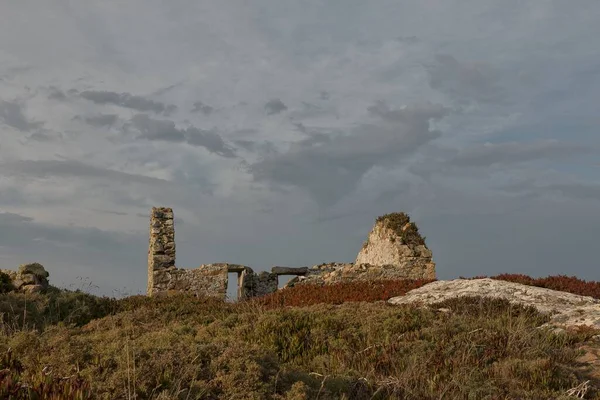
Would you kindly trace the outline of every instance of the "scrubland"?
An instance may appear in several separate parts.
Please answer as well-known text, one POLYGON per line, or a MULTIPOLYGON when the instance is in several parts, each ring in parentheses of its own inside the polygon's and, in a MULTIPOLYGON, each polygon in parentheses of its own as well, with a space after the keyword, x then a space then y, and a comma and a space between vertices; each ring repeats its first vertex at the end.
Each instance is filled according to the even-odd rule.
MULTIPOLYGON (((335 284, 323 287, 299 285, 262 298, 236 303, 177 294, 160 297, 133 296, 117 299, 51 287, 45 294, 0 293, 0 399, 289 399, 569 399, 567 391, 590 379, 577 368, 578 348, 599 333, 590 329, 570 330, 562 334, 535 328, 550 320, 532 307, 513 305, 504 300, 468 297, 439 302, 429 309, 389 305, 384 301, 430 282, 409 280, 335 284), (440 308, 450 309, 451 313, 439 312, 440 308)), ((600 298, 600 284, 563 276, 534 279, 527 276, 503 274, 491 278, 527 284, 600 298)), ((592 387, 584 394, 587 399, 600 399, 600 393, 592 387)))

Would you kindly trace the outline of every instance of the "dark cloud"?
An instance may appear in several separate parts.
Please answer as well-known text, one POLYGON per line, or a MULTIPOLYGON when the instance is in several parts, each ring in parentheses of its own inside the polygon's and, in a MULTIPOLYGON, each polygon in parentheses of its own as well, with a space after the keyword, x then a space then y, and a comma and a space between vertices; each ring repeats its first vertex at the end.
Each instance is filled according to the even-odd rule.
POLYGON ((145 114, 139 114, 134 116, 131 120, 134 127, 139 130, 141 134, 139 138, 150 140, 156 140, 176 142, 185 142, 191 145, 203 147, 210 152, 224 157, 231 158, 236 156, 235 151, 227 145, 219 135, 215 132, 191 127, 184 129, 177 129, 174 121, 153 119, 145 114))
POLYGON ((331 106, 325 108, 306 102, 302 102, 302 107, 294 110, 290 114, 290 119, 305 119, 314 118, 332 115, 338 116, 337 112, 335 108, 331 106))
POLYGON ((114 232, 109 232, 94 228, 58 226, 36 222, 31 218, 20 214, 4 213, 0 213, 0 246, 8 245, 14 247, 28 247, 43 240, 47 243, 63 244, 75 247, 82 245, 100 250, 111 251, 122 246, 121 239, 130 235, 114 232))
POLYGON ((157 113, 169 114, 177 109, 175 105, 166 105, 160 102, 143 98, 143 97, 134 95, 127 93, 119 93, 107 91, 84 91, 79 94, 82 97, 97 104, 112 104, 127 108, 133 109, 139 111, 151 111, 157 113))
POLYGON ((552 140, 547 141, 525 142, 487 143, 467 148, 461 151, 454 157, 448 161, 449 164, 462 167, 475 167, 490 166, 496 164, 510 164, 518 162, 523 162, 541 159, 554 159, 576 155, 586 151, 586 147, 552 140))
POLYGON ((34 219, 18 214, 6 212, 2 212, 4 213, 0 213, 0 224, 5 225, 12 225, 16 224, 30 222, 34 219))
POLYGON ((383 101, 377 101, 374 105, 367 108, 368 111, 374 115, 378 116, 387 121, 396 122, 407 123, 411 125, 417 124, 419 128, 423 129, 428 128, 429 122, 432 119, 440 119, 445 116, 451 111, 448 108, 438 104, 433 104, 429 102, 410 106, 405 108, 393 110, 383 101))
POLYGON ((396 41, 407 44, 415 44, 419 42, 419 40, 417 36, 400 36, 396 38, 396 41))
POLYGON ((319 97, 322 100, 329 100, 330 98, 330 94, 326 91, 321 91, 319 97))
POLYGON ((530 178, 521 181, 501 186, 497 188, 508 193, 512 193, 534 197, 541 197, 550 194, 559 194, 567 198, 583 200, 600 200, 600 185, 580 182, 576 182, 545 184, 538 184, 534 178, 530 178))
POLYGON ((32 122, 27 119, 23 113, 22 106, 17 103, 0 100, 0 118, 5 124, 17 129, 21 131, 29 131, 36 128, 40 127, 43 123, 36 122, 32 122))
POLYGON ((133 174, 97 167, 74 160, 22 160, 0 164, 0 171, 4 174, 15 176, 30 176, 38 178, 45 178, 57 176, 62 177, 97 178, 102 178, 125 183, 139 183, 151 185, 169 185, 170 182, 162 179, 133 174))
POLYGON ((49 92, 48 99, 55 100, 63 101, 67 100, 67 95, 61 90, 53 86, 49 87, 49 92))
POLYGON ((15 267, 20 263, 31 262, 41 262, 50 273, 50 284, 59 285, 63 282, 73 283, 76 277, 77 271, 84 273, 94 281, 105 281, 105 286, 101 290, 106 296, 110 291, 110 287, 116 287, 126 281, 131 282, 132 266, 138 266, 136 275, 144 281, 145 257, 141 256, 147 251, 147 233, 132 234, 86 227, 61 226, 37 222, 33 219, 23 215, 7 213, 0 213, 0 246, 9 249, 14 256, 8 258, 17 260, 15 267), (97 267, 92 270, 86 269, 90 266, 97 267), (101 260, 101 264, 94 261, 101 260))
MULTIPOLYGON (((87 116, 82 119, 88 124, 92 126, 99 127, 104 127, 108 126, 109 127, 113 125, 117 122, 118 118, 117 114, 98 114, 100 115, 87 116)), ((79 116, 75 118, 80 119, 79 116)))
POLYGON ((194 108, 190 111, 193 112, 201 112, 206 115, 207 115, 211 114, 214 110, 214 108, 201 102, 196 102, 193 104, 194 108))
POLYGON ((449 112, 446 108, 429 103, 414 105, 402 109, 392 110, 384 102, 378 102, 368 110, 381 120, 379 124, 363 125, 353 129, 349 135, 315 134, 293 144, 287 152, 268 157, 261 161, 251 165, 249 169, 256 181, 262 181, 277 185, 290 185, 306 189, 320 205, 327 206, 335 204, 339 199, 353 190, 360 179, 368 170, 377 165, 395 164, 415 152, 418 148, 440 136, 440 132, 430 129, 428 121, 442 118, 449 112))
POLYGON ((438 90, 451 96, 462 103, 474 100, 485 103, 501 103, 505 101, 505 94, 499 84, 499 75, 491 65, 483 63, 461 63, 452 56, 445 54, 439 54, 435 56, 435 64, 428 66, 430 86, 434 89, 438 90))
POLYGON ((128 213, 124 212, 115 211, 98 209, 92 208, 91 210, 101 213, 108 214, 123 216, 125 216, 129 215, 128 213))
POLYGON ((276 154, 277 150, 276 146, 270 141, 262 141, 240 140, 235 140, 234 143, 238 146, 248 151, 255 152, 261 155, 276 154))
POLYGON ((183 142, 186 138, 184 130, 180 130, 176 128, 175 122, 168 120, 158 120, 150 118, 147 114, 138 114, 133 116, 131 120, 135 128, 139 130, 141 134, 139 137, 149 140, 157 140, 177 142, 183 142))
POLYGON ((574 198, 583 199, 600 200, 600 184, 572 183, 563 183, 561 184, 555 184, 544 186, 543 189, 553 192, 559 192, 566 197, 570 197, 574 198))
POLYGON ((277 114, 283 111, 287 110, 287 106, 279 99, 272 99, 266 103, 264 107, 267 113, 267 115, 272 115, 277 114))

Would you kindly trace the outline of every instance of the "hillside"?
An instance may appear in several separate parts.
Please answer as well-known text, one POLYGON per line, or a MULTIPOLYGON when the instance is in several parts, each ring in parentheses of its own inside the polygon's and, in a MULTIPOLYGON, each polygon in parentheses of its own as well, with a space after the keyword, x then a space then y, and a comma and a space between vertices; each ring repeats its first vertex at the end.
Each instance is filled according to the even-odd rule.
MULTIPOLYGON (((40 398, 73 399, 437 399, 441 398, 506 399, 600 399, 597 369, 585 369, 597 360, 590 356, 598 347, 596 330, 583 327, 558 332, 537 328, 551 320, 533 307, 510 303, 505 299, 471 296, 444 300, 423 308, 411 304, 391 305, 387 301, 433 281, 429 280, 397 280, 393 281, 339 283, 326 286, 302 285, 285 289, 268 296, 238 303, 181 294, 155 297, 135 296, 118 300, 50 287, 45 293, 7 293, 0 295, 1 330, 0 335, 0 398, 40 398)), ((494 279, 553 289, 600 299, 600 284, 562 276, 534 279, 521 275, 498 275, 494 279)))

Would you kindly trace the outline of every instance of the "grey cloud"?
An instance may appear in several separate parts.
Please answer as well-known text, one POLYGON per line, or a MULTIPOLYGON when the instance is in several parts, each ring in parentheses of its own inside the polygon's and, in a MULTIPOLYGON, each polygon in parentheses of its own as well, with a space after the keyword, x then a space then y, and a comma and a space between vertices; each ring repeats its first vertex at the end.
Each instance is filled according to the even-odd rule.
POLYGON ((121 239, 130 235, 114 232, 108 232, 95 228, 69 227, 47 224, 36 222, 31 218, 20 214, 0 213, 0 245, 20 246, 29 246, 43 238, 48 243, 65 243, 75 248, 78 245, 84 245, 87 247, 93 247, 98 250, 111 250, 122 246, 121 239))
MULTIPOLYGON (((86 123, 92 126, 99 127, 103 127, 107 126, 109 127, 113 125, 117 122, 118 118, 117 114, 98 114, 100 115, 88 116, 83 118, 86 123)), ((80 117, 75 117, 78 119, 80 117)))
POLYGON ((502 88, 498 85, 499 75, 490 65, 482 63, 461 63, 452 56, 445 54, 437 54, 435 58, 436 63, 432 65, 428 66, 429 78, 429 82, 431 87, 449 95, 464 103, 471 100, 474 100, 485 103, 500 103, 504 101, 505 97, 502 88))
POLYGON ((532 177, 508 184, 497 187, 497 189, 501 190, 507 193, 519 194, 531 197, 538 197, 558 193, 565 197, 583 200, 600 200, 600 184, 594 183, 574 182, 563 182, 547 184, 538 184, 536 179, 532 177))
POLYGON ((544 186, 543 188, 550 191, 562 193, 564 196, 577 198, 581 199, 585 199, 600 200, 600 184, 570 183, 563 183, 561 184, 555 184, 544 186))
POLYGON ((214 110, 214 108, 201 102, 196 102, 193 104, 194 108, 190 111, 193 112, 201 112, 206 115, 207 115, 211 114, 214 110))
POLYGON ((181 86, 186 81, 185 79, 176 83, 159 89, 152 93, 152 94, 157 96, 162 95, 176 88, 181 86))
POLYGON ((169 181, 162 179, 133 174, 97 167, 74 160, 22 160, 0 164, 0 170, 4 174, 8 173, 14 176, 31 176, 39 178, 46 178, 55 176, 66 177, 93 178, 102 178, 125 183, 138 183, 152 185, 160 184, 165 185, 171 184, 169 181))
POLYGON ((263 141, 239 140, 235 140, 234 143, 238 146, 248 151, 256 152, 260 155, 276 154, 277 150, 276 146, 270 141, 263 141))
POLYGON ((418 37, 413 35, 414 36, 400 36, 396 38, 396 42, 397 41, 401 43, 411 44, 415 44, 419 42, 419 41, 418 37))
POLYGON ((246 150, 250 151, 255 150, 257 144, 255 141, 245 140, 235 140, 234 142, 237 146, 241 147, 246 150))
POLYGON ((172 105, 168 105, 152 100, 145 99, 145 98, 127 93, 119 93, 107 91, 84 91, 79 94, 82 97, 97 104, 112 104, 140 111, 151 111, 157 113, 161 113, 168 114, 176 110, 176 106, 172 105))
POLYGON ((17 103, 0 100, 0 118, 5 124, 17 129, 21 131, 29 131, 36 128, 40 127, 42 124, 38 122, 32 122, 27 119, 23 113, 22 106, 17 103))
POLYGON ((144 114, 139 114, 134 116, 131 121, 136 129, 142 134, 138 137, 149 140, 158 140, 176 142, 185 142, 191 145, 203 147, 210 152, 224 157, 231 158, 235 157, 235 151, 227 145, 219 135, 213 131, 203 130, 193 127, 182 129, 177 128, 174 121, 153 119, 144 114))
POLYGON ((373 166, 399 162, 425 144, 439 137, 440 133, 429 128, 429 120, 443 118, 449 111, 443 107, 429 103, 412 106, 397 110, 391 110, 385 103, 379 102, 369 110, 384 121, 377 125, 362 125, 351 130, 351 135, 317 134, 293 144, 287 152, 269 157, 250 166, 249 170, 256 181, 262 181, 277 185, 290 185, 306 189, 320 205, 326 206, 333 205, 345 195, 353 190, 360 179, 373 166))
POLYGON ((367 108, 369 112, 385 120, 393 122, 401 122, 413 124, 418 124, 421 129, 424 129, 431 119, 440 119, 445 116, 450 112, 450 109, 441 105, 428 102, 421 104, 414 105, 400 109, 392 110, 384 101, 376 101, 374 105, 367 108))
POLYGON ((140 131, 141 135, 139 137, 150 140, 159 140, 177 142, 181 142, 185 141, 185 132, 176 128, 175 122, 168 120, 155 120, 144 114, 138 114, 133 116, 131 120, 134 126, 140 131))
POLYGON ((267 115, 270 115, 277 114, 287 109, 287 106, 279 99, 272 99, 266 103, 264 107, 267 113, 267 115))
POLYGON ((61 90, 53 86, 49 87, 49 92, 48 99, 55 100, 63 101, 67 100, 67 95, 61 90))
POLYGON ((302 108, 293 110, 290 114, 290 119, 304 119, 320 117, 330 115, 334 115, 338 118, 337 112, 335 108, 330 106, 326 108, 321 107, 307 102, 302 102, 302 108))
POLYGON ((299 131, 303 133, 307 133, 308 131, 306 127, 303 123, 293 123, 293 124, 297 129, 299 131))
POLYGON ((13 224, 29 222, 33 221, 33 219, 19 214, 12 213, 6 212, 2 212, 4 213, 0 213, 0 224, 13 224))
POLYGON ((197 129, 199 128, 191 127, 185 130, 188 143, 195 146, 201 146, 214 153, 225 157, 232 158, 236 156, 234 150, 227 146, 221 137, 216 133, 212 131, 197 129))
POLYGON ((461 151, 455 157, 448 161, 448 164, 463 167, 473 167, 490 166, 496 164, 506 164, 529 161, 547 158, 566 157, 578 154, 587 150, 584 147, 567 143, 551 140, 546 141, 524 142, 488 143, 471 147, 461 151))
POLYGON ((129 215, 128 213, 124 212, 115 211, 98 209, 93 208, 91 210, 102 213, 107 214, 117 215, 121 216, 125 216, 129 215))
POLYGON ((63 281, 74 281, 73 271, 83 264, 89 266, 93 260, 101 259, 100 272, 88 271, 95 280, 117 273, 120 278, 113 280, 109 279, 107 283, 115 285, 120 280, 127 279, 130 273, 127 269, 137 265, 140 271, 144 270, 145 260, 138 254, 143 254, 147 246, 147 234, 129 234, 120 232, 100 230, 96 228, 63 226, 41 223, 23 215, 6 213, 0 213, 0 247, 10 248, 10 252, 19 256, 20 262, 42 262, 50 272, 50 283, 56 285, 63 281))
POLYGON ((330 94, 326 91, 321 91, 319 95, 319 98, 322 100, 329 100, 330 98, 330 94))

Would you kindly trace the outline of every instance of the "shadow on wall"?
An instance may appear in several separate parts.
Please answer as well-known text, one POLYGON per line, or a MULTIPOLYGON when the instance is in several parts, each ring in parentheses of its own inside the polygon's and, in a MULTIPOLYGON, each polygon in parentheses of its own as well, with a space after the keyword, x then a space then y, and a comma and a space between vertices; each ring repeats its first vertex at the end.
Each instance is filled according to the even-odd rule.
POLYGON ((153 207, 150 216, 150 231, 148 257, 148 279, 147 294, 151 296, 183 291, 198 295, 215 296, 226 299, 228 294, 229 275, 234 274, 237 280, 237 300, 241 300, 264 295, 277 291, 281 286, 286 287, 298 284, 328 284, 342 281, 392 279, 435 279, 435 264, 432 260, 432 253, 427 247, 416 226, 405 213, 388 214, 377 218, 374 226, 358 255, 355 263, 332 263, 299 268, 276 266, 269 271, 255 273, 250 267, 237 264, 221 263, 205 264, 193 269, 180 269, 175 266, 175 243, 174 214, 172 208, 160 207, 153 207), (285 283, 280 285, 280 276, 285 283))

